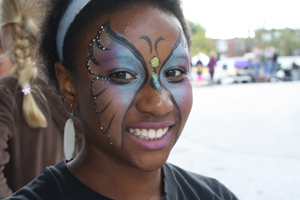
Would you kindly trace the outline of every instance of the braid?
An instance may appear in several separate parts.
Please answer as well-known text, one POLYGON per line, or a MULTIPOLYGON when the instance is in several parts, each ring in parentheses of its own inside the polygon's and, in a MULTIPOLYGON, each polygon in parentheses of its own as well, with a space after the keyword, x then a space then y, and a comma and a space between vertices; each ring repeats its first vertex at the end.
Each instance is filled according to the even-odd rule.
MULTIPOLYGON (((34 97, 44 97, 40 90, 34 90, 34 86, 33 84, 38 72, 35 61, 33 59, 33 46, 35 42, 38 29, 38 20, 31 15, 37 13, 28 7, 28 1, 12 0, 2 0, 2 16, 1 21, 3 25, 6 18, 6 25, 10 26, 11 42, 11 55, 10 57, 15 64, 15 68, 13 70, 12 76, 18 80, 18 85, 22 87, 25 84, 29 84, 33 90, 31 94, 24 95, 23 102, 23 115, 26 121, 30 126, 34 128, 39 127, 47 127, 47 122, 46 118, 38 106, 34 97)), ((39 98, 44 100, 44 98, 39 98)))

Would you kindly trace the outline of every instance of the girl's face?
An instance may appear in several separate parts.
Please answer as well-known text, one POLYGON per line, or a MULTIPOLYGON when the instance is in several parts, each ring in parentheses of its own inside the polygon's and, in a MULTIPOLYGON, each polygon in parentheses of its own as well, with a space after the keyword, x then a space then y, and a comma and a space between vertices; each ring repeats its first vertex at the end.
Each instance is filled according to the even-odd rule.
POLYGON ((140 6, 136 5, 111 14, 99 17, 93 24, 90 30, 85 31, 85 37, 79 45, 80 52, 75 58, 78 75, 76 82, 76 95, 79 116, 86 136, 86 145, 103 154, 107 155, 117 161, 145 171, 159 169, 165 162, 170 152, 180 135, 188 117, 192 104, 192 91, 189 76, 189 54, 186 40, 179 22, 174 16, 151 6, 140 6))

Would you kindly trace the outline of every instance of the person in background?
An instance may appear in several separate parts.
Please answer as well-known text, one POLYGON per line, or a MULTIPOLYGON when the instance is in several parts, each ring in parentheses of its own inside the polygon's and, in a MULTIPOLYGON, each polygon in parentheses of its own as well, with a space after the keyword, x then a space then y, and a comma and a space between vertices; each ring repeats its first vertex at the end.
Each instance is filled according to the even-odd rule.
POLYGON ((211 51, 209 54, 210 60, 207 66, 208 67, 211 78, 211 84, 213 84, 213 80, 215 67, 217 62, 217 53, 215 51, 211 51))
POLYGON ((270 53, 269 52, 269 48, 268 46, 263 50, 262 54, 261 61, 263 69, 263 76, 266 77, 267 77, 269 73, 268 70, 268 58, 270 53))
POLYGON ((270 73, 273 77, 276 73, 278 68, 278 66, 277 60, 278 56, 277 51, 275 47, 272 49, 271 67, 270 72, 270 73))
POLYGON ((197 87, 201 87, 202 85, 203 78, 202 75, 202 71, 203 65, 201 61, 199 61, 201 60, 197 61, 196 65, 197 73, 197 87))
POLYGON ((254 71, 256 76, 259 76, 259 71, 261 66, 262 58, 262 54, 261 50, 256 47, 255 48, 254 46, 253 51, 254 56, 252 66, 253 64, 254 71))
MULTIPOLYGON (((0 79, 0 199, 7 197, 37 177, 47 166, 52 165, 64 158, 63 143, 63 130, 65 121, 68 119, 68 115, 64 113, 60 106, 60 100, 56 97, 52 95, 47 83, 39 73, 34 57, 36 47, 37 35, 39 28, 39 21, 40 17, 36 8, 38 1, 30 0, 0 0, 0 9, 1 43, 3 50, 8 58, 9 68, 13 65, 12 70, 6 70, 11 73, 0 79)), ((80 127, 76 126, 77 138, 77 144, 75 150, 75 155, 79 152, 83 140, 80 127)))
POLYGON ((275 48, 273 46, 269 46, 267 47, 266 56, 268 60, 267 63, 267 69, 268 73, 267 74, 268 76, 272 76, 273 74, 272 75, 273 71, 273 60, 274 52, 275 48))

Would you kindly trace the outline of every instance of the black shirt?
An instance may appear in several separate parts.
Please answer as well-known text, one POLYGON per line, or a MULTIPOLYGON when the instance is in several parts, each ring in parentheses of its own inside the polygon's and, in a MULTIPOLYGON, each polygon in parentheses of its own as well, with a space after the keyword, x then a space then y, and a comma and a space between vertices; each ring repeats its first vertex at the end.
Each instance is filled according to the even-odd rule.
MULTIPOLYGON (((57 164, 55 166, 47 167, 42 175, 41 175, 29 184, 18 191, 11 196, 4 200, 74 200, 112 200, 96 192, 89 188, 77 179, 68 168, 64 159, 57 164)), ((206 177, 190 172, 184 170, 178 167, 168 163, 167 163, 162 167, 164 178, 164 190, 165 196, 161 199, 166 200, 237 200, 237 198, 223 185, 214 179, 206 177)))

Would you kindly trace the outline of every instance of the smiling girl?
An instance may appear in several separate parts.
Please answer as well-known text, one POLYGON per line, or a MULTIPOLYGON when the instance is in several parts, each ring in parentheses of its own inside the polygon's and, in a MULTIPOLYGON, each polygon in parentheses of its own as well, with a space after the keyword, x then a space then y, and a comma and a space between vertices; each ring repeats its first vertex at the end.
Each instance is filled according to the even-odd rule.
POLYGON ((189 200, 200 199, 236 199, 232 193, 218 181, 183 170, 166 162, 171 150, 180 136, 192 106, 192 90, 189 77, 189 54, 190 38, 180 6, 179 0, 53 0, 42 30, 42 39, 40 50, 48 78, 63 97, 65 105, 76 113, 81 123, 85 139, 83 149, 77 157, 70 161, 63 160, 55 166, 47 168, 41 176, 8 199, 101 199, 128 199, 132 200, 151 199, 189 200))

